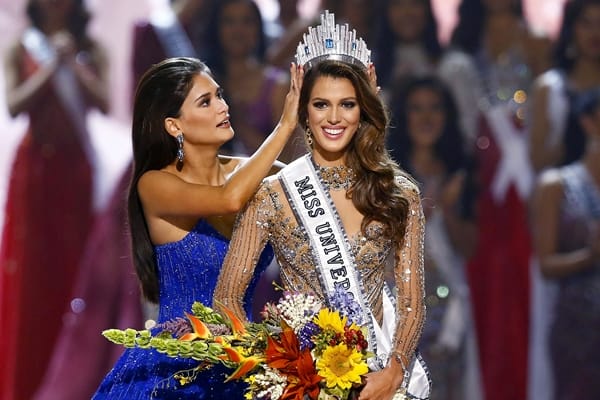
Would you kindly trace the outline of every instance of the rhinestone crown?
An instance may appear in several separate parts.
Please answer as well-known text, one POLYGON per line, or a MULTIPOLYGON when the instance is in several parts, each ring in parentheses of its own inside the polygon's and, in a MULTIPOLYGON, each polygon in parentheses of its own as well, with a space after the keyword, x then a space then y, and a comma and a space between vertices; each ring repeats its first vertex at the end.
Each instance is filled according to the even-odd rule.
POLYGON ((300 65, 311 67, 323 60, 328 59, 333 59, 353 64, 357 64, 367 68, 371 62, 371 52, 367 47, 365 41, 361 38, 357 38, 355 29, 350 30, 348 24, 340 25, 335 23, 334 14, 326 10, 321 16, 321 24, 315 27, 309 27, 308 33, 303 34, 303 40, 298 45, 296 55, 296 63, 300 65))

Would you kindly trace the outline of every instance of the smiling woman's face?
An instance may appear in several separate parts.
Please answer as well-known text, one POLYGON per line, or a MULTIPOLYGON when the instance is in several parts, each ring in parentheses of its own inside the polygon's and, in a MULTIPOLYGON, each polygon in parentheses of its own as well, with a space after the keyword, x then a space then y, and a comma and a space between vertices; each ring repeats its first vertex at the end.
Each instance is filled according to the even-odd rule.
POLYGON ((361 111, 356 96, 356 91, 350 80, 345 78, 335 78, 331 76, 322 76, 317 78, 311 92, 308 104, 308 124, 313 136, 313 155, 316 161, 320 164, 339 161, 343 163, 347 147, 359 127, 361 111))

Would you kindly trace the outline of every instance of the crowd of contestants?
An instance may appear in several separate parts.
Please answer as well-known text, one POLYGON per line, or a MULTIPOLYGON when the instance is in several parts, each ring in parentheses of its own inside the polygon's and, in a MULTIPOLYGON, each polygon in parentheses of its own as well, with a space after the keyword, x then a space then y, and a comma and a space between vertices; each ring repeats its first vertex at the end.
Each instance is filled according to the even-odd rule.
MULTIPOLYGON (((321 8, 335 13, 337 22, 348 22, 371 48, 379 85, 391 118, 387 141, 392 157, 419 182, 425 215, 425 277, 427 317, 419 348, 429 367, 433 383, 432 399, 600 399, 600 0, 566 0, 557 38, 537 36, 528 26, 520 0, 461 0, 457 22, 448 43, 440 43, 437 23, 430 0, 322 1, 321 8)), ((111 327, 143 327, 143 320, 152 316, 152 306, 140 301, 125 230, 124 200, 131 173, 128 166, 105 209, 93 210, 94 155, 81 116, 94 107, 106 113, 108 53, 87 35, 88 16, 81 0, 27 1, 30 28, 4 56, 9 114, 28 114, 30 126, 17 151, 10 178, 0 254, 0 398, 5 399, 83 399, 91 396, 121 350, 100 337, 101 330, 111 327), (51 89, 47 81, 62 79, 61 90, 51 89), (45 59, 48 48, 57 53, 59 62, 45 59)), ((205 61, 224 90, 236 136, 223 150, 232 155, 252 154, 271 131, 281 113, 289 84, 288 68, 302 33, 317 20, 300 18, 294 1, 280 1, 279 19, 267 25, 252 0, 172 0, 169 9, 135 24, 131 60, 132 82, 137 82, 148 67, 169 56, 192 56, 205 61)), ((299 128, 279 158, 286 163, 307 151, 299 128)), ((267 294, 278 270, 272 264, 258 289, 267 294)))

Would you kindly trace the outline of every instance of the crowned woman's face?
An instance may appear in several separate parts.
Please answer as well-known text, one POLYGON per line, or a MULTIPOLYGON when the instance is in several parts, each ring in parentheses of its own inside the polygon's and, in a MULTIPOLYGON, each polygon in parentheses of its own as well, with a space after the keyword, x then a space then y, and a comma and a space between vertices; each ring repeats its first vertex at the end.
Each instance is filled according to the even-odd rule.
POLYGON ((321 76, 316 79, 310 95, 307 107, 308 113, 308 125, 312 133, 313 141, 313 156, 316 162, 322 165, 336 165, 344 162, 346 150, 356 132, 359 127, 361 112, 356 95, 356 90, 349 79, 329 76, 321 76))

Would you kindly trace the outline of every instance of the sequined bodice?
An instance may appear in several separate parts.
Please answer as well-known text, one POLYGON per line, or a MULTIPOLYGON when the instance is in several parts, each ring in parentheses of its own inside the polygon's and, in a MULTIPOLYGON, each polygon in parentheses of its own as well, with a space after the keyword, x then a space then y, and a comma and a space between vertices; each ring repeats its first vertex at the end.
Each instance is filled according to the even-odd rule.
MULTIPOLYGON (((194 228, 180 241, 155 246, 155 255, 159 273, 160 303, 158 322, 162 322, 176 317, 180 317, 189 311, 193 301, 199 301, 211 306, 214 291, 222 263, 229 246, 229 239, 223 236, 204 220, 200 220, 194 228)), ((258 273, 265 269, 273 256, 272 248, 267 248, 260 259, 257 268, 258 273)), ((254 278, 244 300, 248 300, 254 288, 255 280, 254 278)), ((250 313, 249 301, 245 301, 246 312, 250 313)))
MULTIPOLYGON (((316 252, 310 244, 319 238, 310 238, 304 226, 300 225, 279 180, 275 176, 265 180, 236 224, 232 247, 224 263, 223 275, 229 277, 220 281, 214 297, 234 308, 238 308, 240 292, 244 282, 252 275, 257 252, 268 242, 273 246, 280 268, 281 281, 285 289, 312 293, 321 298, 325 299, 324 284, 316 260, 316 252)), ((399 288, 396 301, 396 319, 398 323, 395 335, 399 352, 412 355, 423 325, 424 312, 423 307, 424 288, 423 283, 423 233, 424 219, 418 190, 414 184, 403 178, 400 185, 409 205, 406 236, 403 243, 397 243, 388 236, 380 222, 371 222, 365 234, 359 233, 350 236, 343 231, 365 298, 365 303, 379 322, 383 320, 383 288, 388 262, 393 272, 395 285, 399 288)))
MULTIPOLYGON (((315 266, 314 255, 310 247, 311 241, 303 227, 299 226, 285 197, 282 198, 281 188, 278 182, 272 182, 264 186, 256 196, 256 200, 264 205, 259 212, 259 221, 266 227, 280 266, 281 279, 285 287, 294 290, 316 294, 321 298, 325 297, 321 285, 321 279, 315 266)), ((348 245, 364 284, 368 301, 377 316, 381 316, 381 296, 384 279, 384 263, 395 247, 390 238, 383 235, 383 228, 378 224, 373 224, 369 227, 374 239, 368 239, 360 233, 352 237, 348 237, 348 245)))
POLYGON ((586 246, 589 236, 589 229, 593 229, 592 226, 594 220, 600 219, 600 188, 597 187, 584 166, 578 162, 561 168, 561 172, 564 189, 564 195, 561 207, 560 225, 558 243, 560 251, 566 252, 575 250, 586 246))

